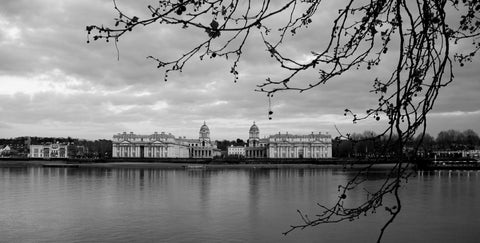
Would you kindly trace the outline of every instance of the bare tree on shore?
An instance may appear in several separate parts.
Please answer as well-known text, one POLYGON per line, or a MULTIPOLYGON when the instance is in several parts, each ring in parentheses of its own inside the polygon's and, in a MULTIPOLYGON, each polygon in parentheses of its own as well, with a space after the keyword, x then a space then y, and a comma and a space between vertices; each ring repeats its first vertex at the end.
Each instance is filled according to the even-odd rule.
MULTIPOLYGON (((173 60, 164 60, 160 55, 147 57, 165 71, 165 81, 170 72, 180 72, 195 58, 222 58, 231 63, 230 73, 236 83, 242 70, 237 66, 247 46, 247 41, 254 33, 259 34, 265 51, 286 73, 282 78, 267 77, 257 85, 256 91, 265 93, 270 100, 277 93, 283 91, 305 92, 334 81, 339 76, 358 70, 372 70, 377 66, 384 66, 390 73, 373 78, 373 85, 370 95, 378 95, 378 104, 362 113, 345 108, 345 115, 352 117, 354 123, 369 119, 387 122, 385 131, 375 135, 389 138, 371 164, 363 169, 346 184, 339 186, 338 199, 334 205, 319 205, 320 212, 310 217, 299 211, 302 220, 301 224, 291 226, 284 234, 295 230, 322 224, 353 220, 381 209, 391 214, 377 237, 380 242, 387 227, 391 224, 402 208, 399 193, 400 187, 409 176, 409 162, 403 152, 406 144, 416 140, 417 145, 421 143, 427 126, 427 115, 432 109, 441 89, 454 81, 454 68, 472 60, 480 48, 480 1, 472 0, 417 0, 413 1, 401 0, 342 1, 328 31, 311 28, 326 1, 316 0, 251 1, 229 0, 161 0, 145 7, 150 17, 140 18, 122 10, 118 1, 113 0, 113 7, 117 15, 114 26, 90 25, 86 27, 88 40, 104 40, 113 42, 116 47, 121 38, 140 26, 148 26, 152 32, 167 25, 204 31, 204 39, 173 60), (344 206, 350 190, 358 188, 364 180, 363 174, 379 160, 392 153, 396 163, 389 175, 376 191, 369 192, 366 200, 351 207, 344 206), (306 53, 307 59, 298 60, 282 50, 282 45, 290 40, 290 36, 309 31, 322 31, 327 33, 322 39, 323 47, 306 53), (303 80, 301 74, 313 71, 317 74, 317 79, 303 80), (465 53, 453 53, 452 45, 461 45, 465 53), (384 205, 387 195, 394 195, 393 205, 384 205), (419 139, 413 139, 420 133, 419 139)), ((340 137, 351 139, 349 135, 340 133, 340 137)), ((270 118, 274 111, 269 110, 270 118)))

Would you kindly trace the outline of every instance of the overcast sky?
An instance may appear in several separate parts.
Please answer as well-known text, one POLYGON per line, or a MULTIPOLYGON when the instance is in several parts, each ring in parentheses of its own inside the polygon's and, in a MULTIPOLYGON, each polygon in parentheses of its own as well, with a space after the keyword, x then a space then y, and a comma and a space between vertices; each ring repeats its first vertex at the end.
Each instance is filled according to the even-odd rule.
MULTIPOLYGON (((99 41, 87 44, 85 26, 93 24, 111 25, 117 15, 110 0, 2 0, 0 4, 0 137, 35 136, 67 136, 90 139, 111 138, 113 134, 125 131, 146 134, 164 131, 178 136, 197 137, 200 126, 206 121, 213 139, 248 139, 248 130, 254 120, 259 127, 261 136, 282 132, 296 133, 327 132, 336 136, 335 125, 343 132, 361 132, 366 129, 378 130, 382 124, 371 120, 353 125, 350 117, 343 117, 345 107, 360 112, 364 111, 379 98, 369 93, 373 79, 361 71, 350 73, 325 85, 305 93, 289 92, 276 95, 272 101, 273 120, 268 120, 268 101, 266 95, 254 91, 257 85, 268 76, 272 77, 279 73, 278 66, 272 62, 257 34, 252 35, 239 66, 240 80, 235 84, 229 72, 231 62, 220 60, 194 61, 180 74, 171 74, 168 82, 163 82, 163 71, 156 68, 156 64, 146 59, 149 54, 170 60, 206 37, 205 33, 173 28, 165 28, 158 24, 144 28, 136 29, 119 41, 120 61, 111 42, 99 41)), ((471 128, 480 133, 480 64, 478 58, 461 69, 456 65, 456 81, 441 91, 436 107, 429 116, 428 131, 435 136, 440 130, 453 129, 463 130, 471 128)), ((319 38, 325 30, 326 22, 321 19, 336 11, 326 6, 310 28, 283 45, 283 51, 297 54, 299 59, 322 42, 319 38)), ((145 7, 152 1, 136 1, 118 0, 119 7, 127 13, 140 16, 147 14, 145 7)), ((378 67, 374 72, 386 72, 378 67)))

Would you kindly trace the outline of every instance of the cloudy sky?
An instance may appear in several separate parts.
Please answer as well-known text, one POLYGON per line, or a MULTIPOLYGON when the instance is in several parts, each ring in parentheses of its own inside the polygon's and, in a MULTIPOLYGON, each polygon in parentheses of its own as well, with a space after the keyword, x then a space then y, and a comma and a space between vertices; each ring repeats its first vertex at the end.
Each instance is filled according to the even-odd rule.
MULTIPOLYGON (((370 94, 372 82, 363 71, 348 74, 325 85, 305 93, 289 92, 276 95, 272 101, 274 113, 273 120, 268 120, 268 101, 266 95, 254 91, 257 85, 268 76, 272 77, 279 73, 277 64, 273 63, 261 42, 258 33, 254 33, 247 43, 243 58, 239 65, 240 79, 236 84, 229 72, 231 62, 216 59, 201 61, 195 60, 186 67, 183 72, 170 75, 168 82, 163 82, 163 71, 156 68, 156 64, 146 59, 149 54, 169 60, 207 37, 205 33, 173 28, 167 28, 157 25, 136 29, 119 41, 120 61, 111 42, 99 41, 87 44, 85 26, 93 24, 112 25, 117 15, 110 0, 2 0, 0 4, 0 137, 33 136, 67 136, 91 139, 111 138, 113 134, 125 131, 143 134, 165 131, 178 136, 197 137, 200 126, 206 121, 213 139, 223 139, 248 138, 248 130, 253 121, 258 125, 262 136, 280 132, 300 133, 327 132, 335 135, 335 125, 343 132, 361 132, 366 129, 378 130, 381 124, 372 120, 353 125, 350 118, 342 116, 345 108, 361 112, 376 102, 377 97, 370 94)), ((461 69, 456 66, 456 81, 441 92, 436 107, 430 115, 428 131, 435 136, 439 131, 451 128, 461 130, 471 128, 480 134, 479 63, 478 58, 461 69)), ((283 45, 283 51, 296 54, 298 59, 307 58, 305 54, 322 43, 321 38, 327 22, 321 20, 336 12, 327 5, 309 29, 283 45)), ((145 6, 156 1, 136 1, 118 0, 119 7, 132 15, 143 16, 147 14, 145 6)))

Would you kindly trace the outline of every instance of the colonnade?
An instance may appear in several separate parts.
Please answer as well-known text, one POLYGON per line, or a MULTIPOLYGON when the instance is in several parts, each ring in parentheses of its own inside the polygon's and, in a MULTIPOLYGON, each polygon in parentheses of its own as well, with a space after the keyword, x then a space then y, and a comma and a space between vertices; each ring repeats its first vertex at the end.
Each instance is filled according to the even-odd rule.
POLYGON ((246 154, 244 155, 248 158, 261 158, 266 157, 265 154, 265 149, 259 150, 256 149, 254 150, 247 149, 245 152, 246 154))
POLYGON ((142 151, 141 147, 143 147, 143 157, 150 158, 159 158, 168 157, 168 146, 154 146, 126 145, 115 145, 114 143, 113 148, 113 152, 112 150, 113 157, 135 157, 139 158, 142 157, 142 151))
POLYGON ((328 152, 329 146, 324 146, 320 145, 316 146, 310 146, 312 145, 304 146, 299 145, 291 146, 276 146, 271 144, 269 148, 269 157, 272 158, 323 158, 331 156, 331 152, 328 152))
POLYGON ((191 157, 194 158, 209 158, 213 157, 212 150, 213 149, 203 149, 196 147, 191 149, 191 157))
POLYGON ((184 158, 188 157, 188 147, 180 145, 164 145, 160 146, 152 145, 122 145, 114 144, 112 150, 112 157, 137 158, 164 158, 171 157, 184 158))

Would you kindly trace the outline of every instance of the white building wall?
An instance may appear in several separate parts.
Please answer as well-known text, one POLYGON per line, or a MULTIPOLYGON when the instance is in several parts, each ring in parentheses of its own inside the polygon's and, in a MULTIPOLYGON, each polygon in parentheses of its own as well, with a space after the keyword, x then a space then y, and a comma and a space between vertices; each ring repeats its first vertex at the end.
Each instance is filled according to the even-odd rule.
MULTIPOLYGON (((151 135, 138 135, 131 133, 128 134, 124 132, 113 136, 112 157, 137 158, 142 157, 141 151, 143 146, 143 157, 146 158, 186 158, 190 157, 189 146, 189 142, 184 138, 175 138, 172 134, 160 133, 155 133, 151 135)), ((212 149, 217 148, 212 146, 208 141, 205 146, 212 149)), ((196 139, 197 146, 200 141, 196 139)))
POLYGON ((32 158, 68 158, 68 145, 62 144, 47 144, 43 145, 30 145, 30 152, 29 157, 32 158), (48 149, 48 154, 44 153, 45 149, 48 149))
POLYGON ((245 147, 243 146, 231 146, 227 148, 227 153, 228 155, 232 155, 245 156, 245 147))
POLYGON ((300 135, 284 134, 272 135, 268 140, 268 153, 269 158, 301 158, 299 157, 308 158, 332 158, 332 150, 331 139, 329 135, 315 134, 312 133, 311 135, 300 135))
POLYGON ((168 149, 167 156, 171 158, 188 158, 189 156, 189 149, 187 146, 175 144, 169 144, 168 149))

